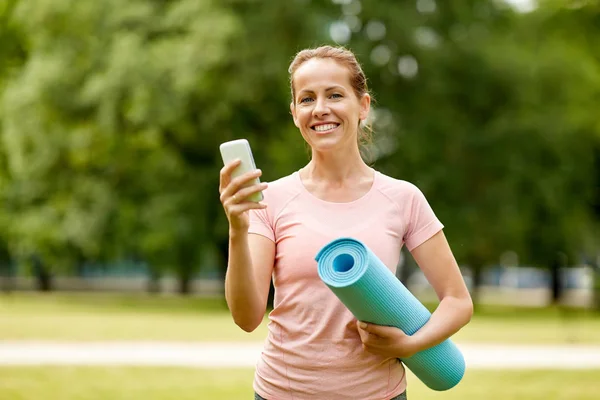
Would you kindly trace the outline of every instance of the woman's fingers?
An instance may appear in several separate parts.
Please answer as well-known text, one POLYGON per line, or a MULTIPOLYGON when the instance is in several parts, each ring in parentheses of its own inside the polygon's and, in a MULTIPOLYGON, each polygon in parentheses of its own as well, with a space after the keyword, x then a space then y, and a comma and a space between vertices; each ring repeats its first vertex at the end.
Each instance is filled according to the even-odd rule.
POLYGON ((247 202, 242 203, 234 204, 229 206, 229 215, 233 217, 237 217, 252 209, 263 209, 267 207, 265 203, 247 202))
POLYGON ((267 188, 267 183, 260 183, 258 184, 247 187, 241 189, 232 195, 232 203, 238 203, 245 202, 248 197, 263 190, 267 188))
MULTIPOLYGON (((241 189, 254 179, 261 176, 262 171, 258 170, 253 170, 255 171, 248 172, 232 180, 222 189, 220 198, 222 203, 224 204, 236 194, 241 189)), ((236 195, 235 202, 241 202, 248 195, 236 195)))
POLYGON ((262 209, 267 208, 265 204, 252 201, 247 201, 247 198, 253 194, 266 189, 267 185, 266 183, 251 184, 253 180, 261 176, 262 172, 258 170, 251 171, 232 179, 231 174, 240 163, 239 159, 224 166, 220 172, 220 181, 219 185, 220 199, 231 226, 238 228, 243 227, 248 225, 248 218, 247 211, 254 209, 262 209))
POLYGON ((225 165, 220 171, 220 183, 219 192, 222 193, 222 192, 227 186, 230 183, 231 179, 231 174, 236 167, 241 163, 241 160, 237 159, 225 165))

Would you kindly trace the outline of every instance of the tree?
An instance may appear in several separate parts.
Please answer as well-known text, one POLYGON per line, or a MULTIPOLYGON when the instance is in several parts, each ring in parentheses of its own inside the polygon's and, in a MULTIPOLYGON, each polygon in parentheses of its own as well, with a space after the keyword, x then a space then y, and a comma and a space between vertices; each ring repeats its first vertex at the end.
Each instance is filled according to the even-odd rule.
MULTIPOLYGON (((10 0, 0 4, 0 93, 2 93, 5 84, 22 64, 26 56, 22 34, 18 27, 11 21, 11 17, 17 2, 16 0, 10 0)), ((9 247, 9 238, 7 234, 9 229, 10 211, 10 205, 7 198, 6 193, 10 181, 10 177, 7 165, 7 157, 6 150, 1 140, 0 143, 0 203, 3 205, 0 208, 0 278, 6 279, 3 289, 11 290, 10 278, 13 273, 12 268, 13 259, 9 247)), ((3 121, 2 113, 0 111, 0 130, 2 129, 3 121)))
POLYGON ((90 260, 138 255, 155 265, 180 266, 181 290, 185 292, 204 242, 208 240, 202 199, 207 191, 203 168, 214 169, 212 152, 217 142, 212 122, 229 114, 228 107, 205 107, 219 102, 206 76, 225 58, 226 44, 238 25, 231 13, 209 1, 134 1, 126 4, 113 0, 95 2, 24 0, 18 3, 14 17, 28 41, 29 55, 19 75, 9 82, 3 97, 4 119, 3 137, 7 150, 9 170, 13 177, 10 190, 15 208, 11 225, 11 236, 18 254, 25 256, 36 254, 54 268, 74 264, 73 247, 90 260))
MULTIPOLYGON (((538 14, 522 15, 488 1, 465 0, 451 3, 422 3, 415 9, 412 4, 365 3, 357 17, 364 28, 352 36, 349 43, 361 55, 381 107, 376 110, 375 126, 380 136, 373 149, 377 164, 392 175, 414 182, 423 190, 447 228, 446 232, 459 262, 473 268, 475 288, 481 283, 481 270, 507 250, 518 252, 528 262, 556 270, 562 253, 572 255, 582 250, 581 243, 590 235, 589 195, 592 186, 589 107, 594 98, 595 77, 594 66, 587 55, 564 38, 548 35, 550 31, 536 20, 538 14), (580 65, 566 60, 582 60, 580 65)), ((554 298, 558 299, 559 275, 554 273, 554 298)))
POLYGON ((598 16, 598 8, 590 4, 582 9, 543 7, 523 20, 523 28, 528 34, 519 36, 520 41, 536 58, 532 62, 531 85, 536 90, 521 94, 523 108, 530 107, 526 118, 520 117, 522 125, 533 134, 529 144, 537 143, 536 148, 529 146, 531 161, 524 184, 533 189, 528 207, 533 219, 528 236, 528 256, 532 263, 550 268, 552 278, 552 299, 554 303, 560 301, 562 284, 560 266, 578 264, 584 260, 583 254, 589 254, 598 248, 598 218, 594 216, 593 204, 598 173, 595 167, 595 150, 600 136, 596 119, 590 111, 600 91, 600 60, 589 47, 587 37, 594 28, 594 15, 598 16), (573 33, 566 36, 565 30, 573 33))

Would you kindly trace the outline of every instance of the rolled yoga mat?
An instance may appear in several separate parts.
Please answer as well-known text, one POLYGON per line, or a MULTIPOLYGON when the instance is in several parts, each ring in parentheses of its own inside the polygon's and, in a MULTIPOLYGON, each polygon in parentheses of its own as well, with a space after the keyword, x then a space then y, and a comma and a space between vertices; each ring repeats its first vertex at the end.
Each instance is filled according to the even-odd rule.
MULTIPOLYGON (((401 329, 407 334, 412 335, 429 320, 431 313, 421 303, 396 277, 371 250, 360 241, 350 238, 339 238, 322 247, 316 257, 318 264, 318 273, 321 279, 353 314, 358 320, 380 325, 393 326, 401 329)), ((465 372, 465 363, 463 355, 451 340, 448 339, 438 345, 401 360, 425 385, 434 390, 441 391, 450 389, 460 382, 465 372)))

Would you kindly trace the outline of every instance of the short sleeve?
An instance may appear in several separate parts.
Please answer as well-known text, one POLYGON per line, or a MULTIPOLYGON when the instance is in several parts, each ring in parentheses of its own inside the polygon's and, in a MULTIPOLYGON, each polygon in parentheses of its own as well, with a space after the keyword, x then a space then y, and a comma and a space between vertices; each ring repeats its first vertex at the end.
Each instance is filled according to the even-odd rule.
POLYGON ((275 234, 274 230, 273 225, 269 216, 268 207, 264 209, 253 209, 249 211, 249 228, 248 233, 258 234, 266 237, 274 242, 275 242, 275 234))
POLYGON ((413 185, 413 193, 411 202, 410 213, 407 219, 406 231, 404 237, 404 241, 408 250, 411 251, 426 241, 439 231, 443 229, 443 225, 436 216, 432 208, 424 195, 420 189, 413 185))

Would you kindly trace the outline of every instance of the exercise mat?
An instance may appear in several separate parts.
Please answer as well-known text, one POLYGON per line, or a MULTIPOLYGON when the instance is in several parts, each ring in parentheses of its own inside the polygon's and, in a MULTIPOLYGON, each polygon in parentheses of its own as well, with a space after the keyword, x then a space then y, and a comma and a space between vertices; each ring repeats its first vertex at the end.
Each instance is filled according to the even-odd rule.
MULTIPOLYGON (((370 249, 360 241, 350 238, 339 238, 324 246, 317 255, 318 273, 321 279, 353 314, 358 320, 380 325, 393 326, 401 329, 407 334, 412 335, 429 320, 431 313, 396 277, 370 249)), ((447 339, 442 343, 401 360, 425 385, 434 390, 441 391, 450 389, 460 382, 465 372, 465 363, 463 355, 451 340, 447 339)))

